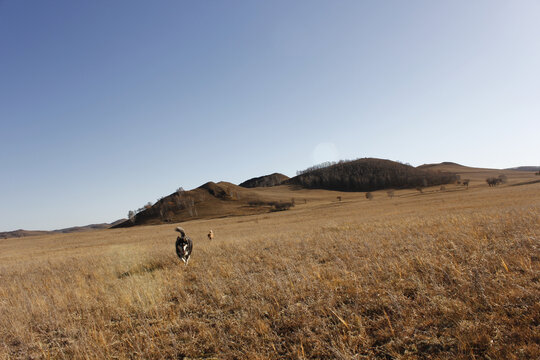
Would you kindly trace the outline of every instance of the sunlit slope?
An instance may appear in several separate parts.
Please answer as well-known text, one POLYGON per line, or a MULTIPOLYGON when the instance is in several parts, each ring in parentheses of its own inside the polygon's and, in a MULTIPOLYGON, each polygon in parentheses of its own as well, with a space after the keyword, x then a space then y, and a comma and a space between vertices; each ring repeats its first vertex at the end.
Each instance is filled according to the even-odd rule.
MULTIPOLYGON (((268 213, 276 210, 276 204, 292 204, 296 209, 309 202, 318 201, 322 199, 353 199, 365 197, 365 192, 343 192, 320 189, 306 189, 299 185, 282 185, 270 187, 262 187, 246 188, 226 182, 213 183, 209 182, 196 189, 188 191, 178 191, 161 199, 151 207, 137 214, 133 220, 124 222, 114 227, 127 227, 141 225, 153 225, 188 221, 198 219, 207 219, 234 216, 241 216, 268 213)), ((450 163, 443 163, 434 165, 423 165, 432 173, 457 174, 460 181, 470 179, 469 187, 487 187, 485 180, 489 177, 495 177, 505 174, 507 181, 506 186, 540 179, 532 173, 520 171, 472 168, 450 163)), ((396 196, 415 196, 420 195, 415 189, 394 189, 396 196)), ((443 185, 446 191, 463 191, 467 189, 455 183, 443 185)), ((423 194, 437 192, 442 188, 438 185, 422 187, 423 194)))

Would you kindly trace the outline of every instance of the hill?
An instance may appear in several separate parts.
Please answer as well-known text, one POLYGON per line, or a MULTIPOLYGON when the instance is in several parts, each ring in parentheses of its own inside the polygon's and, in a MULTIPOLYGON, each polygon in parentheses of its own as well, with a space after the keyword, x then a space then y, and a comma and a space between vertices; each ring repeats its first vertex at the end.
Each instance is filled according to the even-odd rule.
POLYGON ((312 168, 284 182, 288 184, 299 185, 306 188, 313 188, 344 191, 371 191, 389 188, 407 188, 431 186, 452 183, 458 179, 455 173, 416 168, 412 166, 389 160, 370 158, 365 158, 351 161, 341 162, 320 168, 312 168))
MULTIPOLYGON (((153 205, 143 208, 129 220, 123 219, 110 224, 96 224, 50 231, 35 231, 19 230, 0 233, 0 238, 24 237, 29 236, 79 232, 110 228, 122 228, 140 225, 155 225, 201 219, 209 219, 260 214, 293 207, 296 198, 302 202, 315 201, 327 195, 322 192, 314 192, 313 189, 349 192, 354 191, 371 191, 389 188, 398 189, 431 186, 456 182, 459 178, 470 180, 471 186, 486 186, 485 179, 503 174, 509 177, 514 185, 530 183, 530 173, 523 171, 472 168, 451 162, 445 162, 438 164, 427 164, 416 167, 388 160, 372 158, 365 158, 352 161, 325 164, 308 169, 292 179, 279 173, 253 178, 244 182, 240 186, 226 182, 208 182, 195 189, 188 191, 181 190, 164 197, 153 205)), ((335 193, 331 196, 341 196, 346 194, 335 193)))
POLYGON ((18 238, 30 236, 45 235, 52 233, 54 233, 54 231, 27 230, 21 229, 16 230, 4 232, 0 232, 0 239, 18 238))
POLYGON ((278 173, 254 178, 243 182, 241 186, 226 182, 208 182, 195 189, 187 191, 181 190, 164 197, 155 204, 140 211, 130 220, 119 223, 111 228, 123 228, 141 225, 155 225, 206 219, 252 215, 272 212, 284 207, 292 206, 296 199, 305 202, 312 202, 327 195, 324 190, 334 190, 333 196, 345 196, 348 192, 361 191, 375 191, 389 188, 396 189, 405 189, 419 187, 437 187, 442 184, 457 183, 460 178, 470 180, 470 186, 486 186, 486 178, 505 174, 516 184, 529 180, 529 173, 507 170, 483 169, 473 168, 450 162, 423 165, 417 168, 394 161, 372 158, 365 158, 352 161, 325 164, 321 167, 316 166, 307 170, 292 178, 286 179, 279 185, 269 185, 287 177, 278 173), (342 190, 343 194, 335 193, 342 190))
POLYGON ((208 182, 195 189, 187 191, 181 190, 164 197, 153 205, 141 210, 130 219, 112 227, 122 228, 140 225, 154 225, 200 219, 259 214, 288 208, 294 206, 294 198, 300 188, 345 191, 370 191, 387 188, 407 188, 419 186, 429 186, 449 183, 457 180, 457 176, 451 173, 436 171, 420 170, 410 166, 388 160, 368 158, 346 162, 342 162, 322 168, 315 167, 293 178, 277 173, 254 178, 243 182, 240 186, 225 182, 208 182), (272 189, 278 187, 277 191, 269 191, 264 189, 272 189))
POLYGON ((525 171, 530 172, 536 172, 540 171, 540 166, 521 166, 519 167, 509 168, 505 170, 525 171))
POLYGON ((428 169, 436 167, 444 166, 457 167, 464 167, 466 166, 453 162, 442 162, 440 163, 424 164, 417 167, 417 168, 422 169, 428 169))
POLYGON ((273 173, 273 174, 252 178, 241 183, 239 186, 247 188, 264 187, 269 187, 279 185, 285 181, 289 179, 289 177, 283 174, 279 173, 273 173))
POLYGON ((342 161, 338 163, 327 163, 307 169, 295 177, 289 178, 285 175, 278 173, 252 178, 238 185, 226 182, 208 182, 195 189, 188 191, 180 190, 162 198, 153 205, 142 208, 130 219, 123 219, 110 224, 96 224, 50 231, 35 231, 19 230, 0 233, 0 239, 60 233, 71 233, 110 228, 123 228, 141 225, 156 225, 202 219, 211 219, 235 216, 255 215, 289 208, 295 205, 295 198, 303 203, 317 201, 322 197, 329 196, 323 192, 330 189, 334 192, 332 196, 345 196, 347 192, 380 190, 389 188, 400 189, 441 185, 467 179, 472 186, 487 186, 485 180, 489 177, 496 177, 504 174, 512 180, 513 185, 529 184, 531 180, 528 172, 524 171, 472 168, 452 162, 444 162, 437 164, 425 164, 416 168, 409 165, 387 160, 372 158, 365 158, 352 161, 342 161), (335 193, 342 190, 343 194, 335 193), (313 189, 321 190, 315 193, 313 189))
POLYGON ((26 230, 20 229, 13 231, 4 232, 0 232, 0 239, 17 238, 42 235, 55 234, 85 232, 89 231, 107 229, 113 226, 125 221, 125 219, 121 219, 112 223, 108 223, 92 224, 84 226, 78 226, 55 230, 50 231, 38 230, 26 230))
POLYGON ((187 191, 180 190, 161 199, 153 205, 137 213, 134 217, 112 227, 121 228, 139 225, 153 225, 199 219, 204 219, 259 214, 274 211, 284 204, 291 202, 291 195, 288 187, 269 192, 258 190, 263 188, 246 188, 227 182, 208 182, 195 189, 187 191))
POLYGON ((446 162, 436 164, 430 164, 419 166, 418 168, 428 169, 433 171, 450 172, 456 173, 461 180, 470 180, 473 182, 479 182, 484 184, 487 178, 492 177, 497 177, 503 175, 513 180, 515 184, 526 182, 529 182, 536 179, 530 177, 530 172, 513 169, 498 169, 480 168, 470 167, 454 163, 446 162))

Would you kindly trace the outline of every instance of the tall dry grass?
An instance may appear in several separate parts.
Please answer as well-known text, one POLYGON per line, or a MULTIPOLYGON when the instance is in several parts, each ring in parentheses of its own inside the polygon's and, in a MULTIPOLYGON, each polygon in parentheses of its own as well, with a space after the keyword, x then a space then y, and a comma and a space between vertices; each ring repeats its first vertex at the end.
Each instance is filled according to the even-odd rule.
MULTIPOLYGON (((123 359, 182 359, 186 358, 253 359, 470 358, 527 359, 540 358, 540 229, 538 200, 525 196, 517 204, 508 199, 503 205, 482 207, 452 200, 446 203, 453 211, 436 211, 434 206, 412 214, 391 209, 420 201, 399 204, 381 195, 369 203, 365 199, 345 205, 345 212, 315 208, 250 218, 219 220, 226 233, 216 230, 216 241, 196 240, 193 257, 188 267, 181 265, 173 253, 174 233, 164 236, 171 226, 133 229, 40 239, 38 248, 20 246, 22 254, 13 251, 0 266, 0 358, 123 359), (387 217, 382 209, 404 214, 387 217), (310 214, 318 219, 319 227, 308 221, 310 214)), ((205 229, 210 222, 191 223, 191 228, 205 229)), ((189 233, 190 223, 183 225, 189 233)))

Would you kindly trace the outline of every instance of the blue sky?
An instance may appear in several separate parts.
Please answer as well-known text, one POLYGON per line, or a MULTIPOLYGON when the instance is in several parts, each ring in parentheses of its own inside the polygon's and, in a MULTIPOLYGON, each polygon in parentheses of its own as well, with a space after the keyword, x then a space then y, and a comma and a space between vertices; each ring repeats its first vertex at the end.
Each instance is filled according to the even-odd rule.
POLYGON ((501 168, 523 165, 539 165, 540 103, 540 1, 532 1, 61 1, 0 0, 0 231, 19 229, 50 229, 112 221, 181 187, 192 189, 207 181, 241 182, 252 177, 277 172, 289 175, 321 161, 376 157, 418 164, 451 161, 471 166, 501 168))

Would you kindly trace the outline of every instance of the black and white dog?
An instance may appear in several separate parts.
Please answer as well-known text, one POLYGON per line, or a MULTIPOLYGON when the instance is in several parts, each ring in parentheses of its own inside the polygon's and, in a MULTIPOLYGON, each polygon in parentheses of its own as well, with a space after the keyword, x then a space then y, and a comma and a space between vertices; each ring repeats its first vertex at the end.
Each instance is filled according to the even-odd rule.
POLYGON ((193 244, 192 240, 186 236, 184 229, 180 227, 177 227, 176 230, 182 235, 177 237, 176 243, 175 248, 176 246, 176 252, 178 256, 184 263, 187 266, 190 257, 192 252, 193 244))

